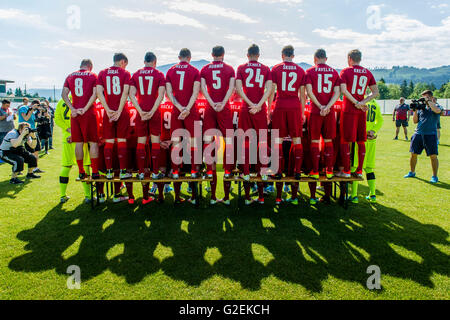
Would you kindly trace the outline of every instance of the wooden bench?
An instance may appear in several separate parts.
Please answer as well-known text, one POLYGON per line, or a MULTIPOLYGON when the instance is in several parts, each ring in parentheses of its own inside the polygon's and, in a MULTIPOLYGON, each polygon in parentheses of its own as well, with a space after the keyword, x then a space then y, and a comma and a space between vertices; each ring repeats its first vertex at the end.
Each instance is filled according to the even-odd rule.
POLYGON ((185 182, 189 183, 193 183, 194 191, 196 195, 196 206, 199 207, 203 196, 202 187, 203 182, 210 182, 213 180, 205 177, 196 178, 196 179, 189 177, 179 177, 179 179, 165 178, 156 180, 151 178, 145 178, 144 180, 140 180, 135 177, 128 179, 122 180, 116 177, 112 179, 106 179, 104 176, 99 179, 93 179, 90 177, 78 181, 84 182, 90 185, 91 200, 93 199, 95 194, 97 198, 97 202, 91 201, 91 205, 92 209, 99 205, 99 194, 98 189, 96 185, 98 183, 104 183, 106 188, 106 195, 108 199, 109 199, 113 192, 113 183, 142 183, 140 184, 148 183, 164 183, 164 184, 180 182, 181 183, 185 182))
MULTIPOLYGON (((286 184, 297 183, 333 183, 333 188, 332 197, 337 200, 337 189, 340 189, 340 195, 344 195, 344 201, 340 204, 346 209, 348 208, 349 200, 349 183, 356 181, 361 182, 365 180, 356 177, 346 178, 333 177, 332 179, 328 179, 324 176, 320 176, 318 180, 305 176, 298 180, 297 180, 292 177, 285 177, 280 180, 270 178, 266 181, 255 175, 251 175, 250 181, 246 181, 239 177, 239 172, 237 170, 233 177, 222 180, 229 182, 233 182, 238 185, 238 192, 237 211, 242 203, 242 185, 244 182, 255 183, 282 183, 286 184)), ((164 184, 180 182, 193 183, 194 191, 196 195, 196 206, 199 207, 203 197, 203 182, 212 182, 212 178, 202 177, 194 179, 188 176, 175 179, 166 177, 162 179, 157 180, 150 178, 140 180, 134 177, 129 179, 123 180, 116 178, 109 180, 103 177, 94 180, 89 177, 80 181, 84 182, 90 185, 91 199, 93 199, 95 193, 97 198, 96 202, 92 201, 91 205, 93 209, 99 205, 99 192, 96 183, 105 183, 107 199, 113 194, 113 183, 164 183, 164 184)))
POLYGON ((239 176, 239 171, 234 171, 234 176, 230 178, 226 179, 224 177, 224 181, 233 182, 238 185, 238 206, 240 205, 242 197, 242 183, 246 182, 253 183, 282 183, 286 184, 295 183, 333 183, 333 188, 332 197, 337 200, 337 189, 339 189, 341 196, 343 193, 345 199, 341 205, 346 209, 348 209, 349 201, 349 191, 348 184, 356 181, 360 182, 364 182, 364 179, 352 176, 351 178, 346 178, 334 177, 330 179, 323 175, 321 175, 319 179, 314 179, 303 175, 299 181, 292 177, 284 177, 279 180, 270 178, 264 182, 260 177, 255 175, 251 175, 250 180, 246 181, 239 176))

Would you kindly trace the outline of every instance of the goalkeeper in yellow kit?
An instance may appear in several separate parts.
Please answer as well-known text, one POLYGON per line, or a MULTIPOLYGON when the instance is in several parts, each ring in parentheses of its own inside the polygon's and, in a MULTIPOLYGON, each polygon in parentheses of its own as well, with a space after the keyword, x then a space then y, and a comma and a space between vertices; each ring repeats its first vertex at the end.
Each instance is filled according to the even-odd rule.
MULTIPOLYGON (((376 183, 374 169, 375 169, 376 147, 377 132, 381 129, 384 120, 381 113, 381 109, 378 103, 374 99, 371 102, 367 104, 368 109, 366 126, 367 134, 366 151, 363 168, 367 176, 367 182, 369 186, 370 194, 365 198, 372 203, 376 203, 376 183)), ((358 183, 356 180, 352 185, 351 201, 356 204, 359 202, 358 197, 358 183)), ((352 172, 354 172, 358 165, 358 157, 353 157, 352 172)), ((357 154, 357 145, 355 145, 355 154, 357 154)))
MULTIPOLYGON (((69 108, 61 98, 56 107, 54 120, 56 125, 62 129, 63 136, 62 147, 62 166, 59 181, 60 179, 60 203, 65 203, 70 199, 66 194, 69 178, 70 171, 73 165, 76 165, 75 150, 75 143, 72 143, 71 138, 71 112, 69 108)), ((84 166, 87 173, 90 171, 90 161, 88 147, 86 143, 84 146, 84 166)), ((90 203, 91 201, 90 186, 83 182, 83 186, 85 197, 85 203, 90 203)))

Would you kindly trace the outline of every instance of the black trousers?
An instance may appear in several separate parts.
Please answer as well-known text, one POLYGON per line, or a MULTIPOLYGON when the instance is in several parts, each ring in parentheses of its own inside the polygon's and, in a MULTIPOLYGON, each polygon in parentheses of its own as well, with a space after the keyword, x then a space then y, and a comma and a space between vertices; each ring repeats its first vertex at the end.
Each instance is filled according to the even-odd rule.
POLYGON ((28 164, 28 168, 35 168, 37 165, 37 160, 35 156, 31 153, 25 150, 22 146, 21 148, 12 149, 7 151, 2 151, 0 157, 3 161, 12 165, 12 169, 14 173, 22 172, 24 168, 24 163, 28 164))

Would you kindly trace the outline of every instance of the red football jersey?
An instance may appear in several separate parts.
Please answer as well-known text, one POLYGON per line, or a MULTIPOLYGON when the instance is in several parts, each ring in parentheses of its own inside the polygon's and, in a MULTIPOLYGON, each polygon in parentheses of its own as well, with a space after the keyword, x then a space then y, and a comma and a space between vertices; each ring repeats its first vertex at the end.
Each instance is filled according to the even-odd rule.
POLYGON ((161 141, 166 141, 171 140, 171 136, 170 132, 171 126, 171 118, 173 106, 170 102, 166 102, 166 103, 161 104, 160 108, 161 116, 161 141))
POLYGON ((165 78, 163 73, 153 68, 149 67, 144 67, 133 74, 131 80, 130 85, 133 86, 138 90, 136 95, 139 105, 144 112, 149 112, 153 107, 155 102, 158 97, 158 92, 159 88, 165 86, 165 78))
POLYGON ((128 108, 130 117, 130 123, 127 140, 136 138, 135 139, 137 140, 136 125, 136 120, 138 113, 137 109, 136 109, 130 101, 129 100, 126 104, 125 108, 128 108))
POLYGON ((272 81, 277 85, 277 99, 298 98, 299 96, 299 91, 301 87, 305 85, 305 72, 300 66, 293 62, 283 62, 273 67, 271 73, 272 77, 272 81))
MULTIPOLYGON (((72 95, 72 104, 75 109, 80 109, 84 108, 89 101, 93 94, 93 90, 97 83, 97 76, 93 73, 88 71, 80 70, 69 75, 65 80, 64 87, 69 89, 72 95)), ((92 108, 88 109, 91 110, 92 108)))
MULTIPOLYGON (((243 90, 246 95, 250 101, 256 104, 259 103, 263 96, 265 91, 265 85, 267 81, 272 80, 270 69, 266 66, 258 62, 254 61, 251 61, 238 67, 236 79, 242 81, 243 86, 243 90)), ((244 101, 243 107, 248 107, 244 101)))
MULTIPOLYGON (((332 98, 334 94, 334 88, 340 85, 340 80, 339 75, 336 70, 332 68, 325 64, 319 64, 313 67, 312 67, 306 71, 306 83, 311 85, 313 92, 320 104, 325 106, 329 103, 332 98)), ((316 114, 320 114, 320 109, 315 104, 311 102, 311 113, 316 114)))
POLYGON ((122 68, 113 66, 104 70, 99 73, 98 78, 97 84, 103 86, 104 90, 104 95, 107 103, 110 109, 114 111, 118 110, 125 85, 130 85, 130 81, 131 77, 130 73, 122 68))
POLYGON ((169 82, 171 85, 173 90, 173 94, 176 99, 183 107, 187 106, 192 96, 194 83, 196 81, 200 82, 200 74, 198 70, 194 67, 188 63, 183 61, 169 69, 166 76, 166 82, 169 82))
MULTIPOLYGON (((354 98, 358 101, 364 100, 365 95, 367 87, 371 86, 376 84, 376 80, 372 74, 369 70, 363 67, 359 66, 353 66, 342 70, 340 75, 341 83, 345 83, 347 85, 347 89, 354 98)), ((350 101, 344 96, 344 105, 343 112, 352 113, 358 113, 364 111, 355 108, 354 104, 350 101)))
POLYGON ((220 61, 215 61, 203 67, 201 71, 201 78, 205 79, 207 87, 208 92, 212 100, 217 103, 222 102, 228 92, 230 80, 231 78, 235 78, 235 72, 233 68, 225 63, 220 61))

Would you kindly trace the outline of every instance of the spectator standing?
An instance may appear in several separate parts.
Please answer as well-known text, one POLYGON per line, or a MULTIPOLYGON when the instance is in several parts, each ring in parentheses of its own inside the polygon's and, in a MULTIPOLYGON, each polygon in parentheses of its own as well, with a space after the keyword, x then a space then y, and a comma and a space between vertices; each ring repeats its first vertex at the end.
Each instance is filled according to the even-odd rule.
POLYGON ((413 120, 417 125, 416 131, 411 140, 410 153, 411 151, 410 165, 411 171, 404 178, 413 178, 417 176, 415 170, 416 168, 418 155, 420 155, 423 151, 425 149, 427 156, 430 157, 432 167, 433 175, 430 182, 434 184, 440 182, 437 175, 439 166, 438 152, 437 124, 443 111, 442 107, 434 101, 436 101, 433 97, 433 91, 427 90, 421 94, 424 99, 425 97, 426 108, 422 110, 415 110, 413 120))
POLYGON ((13 112, 9 110, 10 106, 10 101, 6 99, 2 101, 2 105, 0 109, 0 144, 2 143, 3 139, 6 135, 9 132, 14 129, 14 121, 16 117, 13 112))
POLYGON ((42 144, 45 148, 45 154, 48 154, 49 144, 49 139, 51 136, 51 115, 50 115, 46 104, 43 102, 38 110, 37 117, 36 116, 37 129, 38 135, 42 143, 42 144))
POLYGON ((400 127, 403 127, 405 138, 407 141, 408 139, 408 133, 407 129, 409 125, 410 115, 410 107, 405 102, 405 98, 401 97, 403 98, 400 98, 400 104, 395 107, 393 113, 393 121, 395 122, 396 126, 396 134, 394 140, 398 140, 398 136, 400 131, 400 127))

